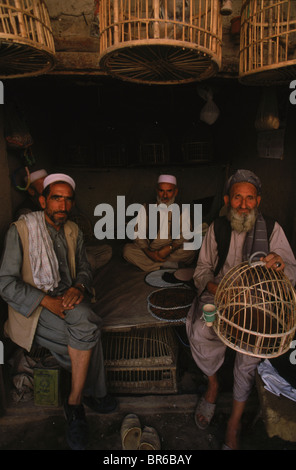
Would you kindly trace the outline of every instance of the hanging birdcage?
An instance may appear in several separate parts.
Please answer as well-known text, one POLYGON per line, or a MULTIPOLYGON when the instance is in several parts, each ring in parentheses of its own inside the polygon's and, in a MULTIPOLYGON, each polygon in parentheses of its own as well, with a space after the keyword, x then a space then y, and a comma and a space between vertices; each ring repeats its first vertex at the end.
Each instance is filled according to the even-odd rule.
POLYGON ((33 76, 48 72, 54 65, 55 48, 48 10, 44 0, 2 0, 0 3, 0 78, 12 78, 33 76))
POLYGON ((286 83, 295 78, 296 66, 296 2, 289 0, 244 0, 241 13, 240 48, 240 58, 239 73, 240 81, 247 85, 260 85, 281 84, 286 83))
POLYGON ((233 268, 225 275, 218 287, 215 297, 215 304, 217 308, 216 318, 213 327, 220 339, 227 345, 235 350, 252 356, 266 358, 279 356, 287 351, 295 334, 296 322, 296 298, 293 286, 283 271, 277 271, 273 269, 267 269, 263 262, 244 262, 233 268))
POLYGON ((220 0, 101 0, 99 13, 100 23, 100 55, 99 64, 103 70, 117 78, 133 82, 152 84, 167 84, 184 83, 206 79, 216 74, 221 65, 222 24, 220 14, 220 0))

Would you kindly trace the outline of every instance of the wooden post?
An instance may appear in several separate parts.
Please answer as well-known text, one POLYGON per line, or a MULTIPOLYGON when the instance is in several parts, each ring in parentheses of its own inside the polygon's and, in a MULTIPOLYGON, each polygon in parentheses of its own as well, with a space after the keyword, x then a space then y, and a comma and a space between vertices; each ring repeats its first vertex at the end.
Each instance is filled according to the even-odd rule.
POLYGON ((268 19, 268 65, 271 65, 273 62, 273 42, 272 38, 273 34, 273 7, 272 9, 273 4, 273 0, 270 0, 269 4, 268 19))
POLYGON ((119 41, 119 28, 118 24, 119 18, 119 9, 118 0, 114 0, 113 6, 114 10, 114 44, 117 44, 119 41))
POLYGON ((15 4, 20 28, 20 33, 22 37, 27 37, 27 32, 25 26, 23 14, 24 9, 23 8, 22 0, 15 0, 15 4))
MULTIPOLYGON (((160 7, 159 0, 153 0, 154 18, 154 20, 159 20, 159 15, 160 7)), ((159 38, 159 23, 160 22, 156 21, 154 23, 154 38, 157 39, 159 38)))

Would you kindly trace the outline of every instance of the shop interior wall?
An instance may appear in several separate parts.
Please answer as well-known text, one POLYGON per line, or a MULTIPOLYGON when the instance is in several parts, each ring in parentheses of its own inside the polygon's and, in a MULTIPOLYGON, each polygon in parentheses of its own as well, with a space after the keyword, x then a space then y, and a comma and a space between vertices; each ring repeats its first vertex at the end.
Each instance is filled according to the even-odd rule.
MULTIPOLYGON (((241 85, 235 80, 214 80, 205 84, 194 84, 169 87, 141 86, 113 81, 96 81, 92 79, 64 79, 44 78, 9 81, 5 83, 6 97, 16 99, 22 108, 34 141, 32 152, 36 161, 33 169, 43 167, 49 171, 63 171, 74 177, 77 183, 77 206, 95 223, 94 208, 101 203, 109 203, 116 209, 117 195, 126 195, 126 203, 150 201, 154 199, 156 179, 160 172, 169 172, 177 175, 180 187, 180 197, 183 202, 189 203, 210 196, 216 196, 216 204, 222 204, 222 190, 225 179, 234 169, 244 167, 256 172, 262 180, 263 186, 262 211, 275 218, 282 224, 295 252, 295 161, 296 149, 295 137, 296 109, 289 101, 289 86, 277 87, 277 91, 283 111, 283 124, 285 128, 284 153, 282 159, 259 158, 257 151, 257 134, 255 122, 262 89, 258 87, 248 87, 241 85), (158 126, 167 138, 169 159, 167 164, 154 166, 140 165, 138 156, 140 136, 148 132, 152 126, 158 126), (182 138, 194 124, 200 135, 205 135, 214 144, 212 161, 187 163, 182 160, 182 138), (99 163, 100 145, 111 131, 120 134, 126 145, 129 163, 116 167, 107 167, 99 163), (218 119, 211 126, 200 121, 200 112, 205 103, 197 91, 200 86, 210 86, 214 94, 214 101, 220 112, 218 119), (77 156, 77 147, 81 153, 81 162, 77 156)), ((24 192, 16 189, 11 180, 12 173, 23 163, 23 156, 21 152, 8 149, 7 157, 10 179, 10 188, 12 212, 24 197, 24 192)))

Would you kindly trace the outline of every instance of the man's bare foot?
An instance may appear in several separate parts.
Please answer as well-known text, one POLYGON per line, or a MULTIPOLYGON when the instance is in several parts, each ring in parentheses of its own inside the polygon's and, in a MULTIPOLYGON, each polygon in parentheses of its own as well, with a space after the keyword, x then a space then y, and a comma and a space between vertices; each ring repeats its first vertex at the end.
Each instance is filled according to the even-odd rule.
MULTIPOLYGON (((209 377, 208 378, 208 387, 204 397, 207 403, 214 404, 216 403, 218 392, 219 385, 218 382, 216 375, 213 376, 209 377)), ((207 428, 205 427, 209 424, 208 419, 208 418, 204 416, 201 412, 197 412, 195 415, 195 419, 196 423, 199 423, 202 428, 207 428)))
POLYGON ((225 439, 225 444, 232 450, 238 450, 239 448, 239 441, 241 426, 240 422, 235 421, 230 418, 228 422, 225 439))

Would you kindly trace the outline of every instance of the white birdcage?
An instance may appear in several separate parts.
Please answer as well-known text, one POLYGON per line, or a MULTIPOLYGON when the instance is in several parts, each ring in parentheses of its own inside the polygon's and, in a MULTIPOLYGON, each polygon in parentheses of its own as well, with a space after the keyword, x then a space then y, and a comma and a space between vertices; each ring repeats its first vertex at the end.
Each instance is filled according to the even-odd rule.
POLYGON ((296 322, 296 300, 295 291, 290 281, 283 272, 267 268, 263 262, 250 262, 244 262, 233 268, 225 275, 218 287, 215 297, 215 303, 217 310, 216 317, 213 327, 220 339, 227 345, 233 349, 252 356, 264 358, 276 357, 284 353, 290 348, 291 342, 295 334, 296 322))
POLYGON ((296 4, 294 0, 244 0, 241 12, 240 45, 240 60, 239 71, 240 81, 247 85, 267 85, 279 83, 286 83, 290 81, 295 77, 296 63, 295 47, 296 43, 296 4))
POLYGON ((99 63, 101 68, 108 73, 116 77, 127 81, 151 84, 167 84, 184 83, 206 79, 217 74, 221 66, 222 24, 220 12, 220 0, 101 0, 99 12, 100 26, 100 52, 99 63))
POLYGON ((44 0, 0 0, 0 78, 6 78, 29 77, 46 73, 54 67, 55 63, 55 49, 53 36, 48 9, 44 0))

